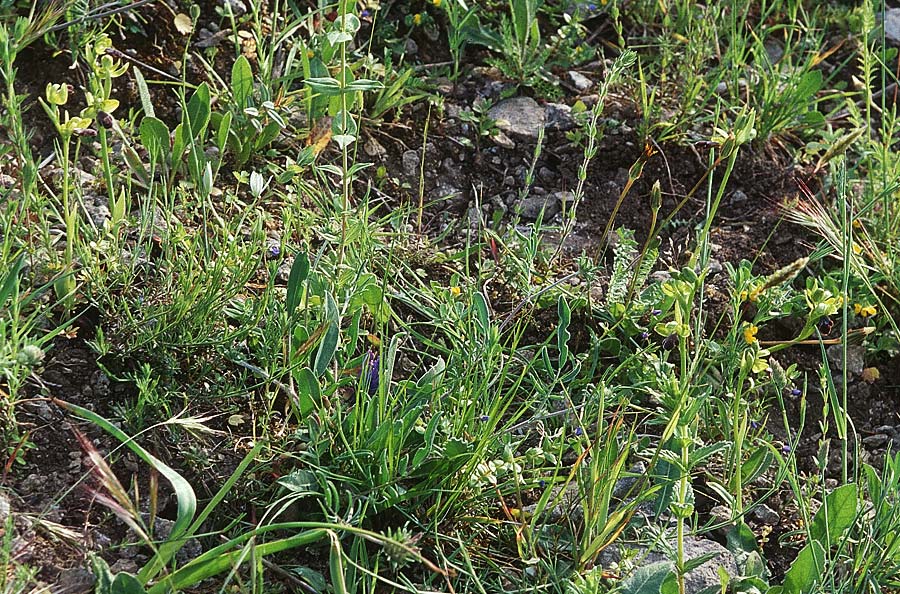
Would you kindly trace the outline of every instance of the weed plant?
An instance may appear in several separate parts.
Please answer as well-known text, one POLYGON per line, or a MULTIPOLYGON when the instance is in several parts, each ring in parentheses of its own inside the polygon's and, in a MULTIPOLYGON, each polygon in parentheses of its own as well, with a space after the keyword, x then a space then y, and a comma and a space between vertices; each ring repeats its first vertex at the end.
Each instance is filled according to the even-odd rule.
MULTIPOLYGON (((135 571, 113 571, 103 551, 90 556, 98 593, 191 592, 212 583, 223 591, 437 592, 686 593, 699 566, 712 563, 720 581, 706 591, 745 593, 878 592, 900 587, 896 518, 900 457, 888 449, 880 463, 863 458, 852 411, 848 351, 863 344, 869 373, 898 361, 896 106, 889 99, 893 59, 869 1, 844 14, 800 0, 700 4, 683 0, 554 4, 526 0, 492 3, 434 0, 426 6, 410 2, 316 4, 226 2, 215 26, 227 42, 205 52, 189 44, 202 22, 198 6, 173 15, 187 42, 171 94, 178 109, 163 113, 155 73, 126 57, 119 33, 88 3, 27 12, 0 2, 3 141, 0 145, 0 411, 4 428, 3 485, 31 460, 30 407, 38 402, 79 425, 72 433, 88 462, 89 495, 127 528, 144 554, 135 571), (408 114, 425 121, 423 146, 439 137, 446 98, 427 97, 439 75, 465 90, 475 63, 509 83, 505 91, 560 99, 561 73, 596 60, 603 77, 589 110, 579 97, 571 139, 581 143, 572 200, 558 218, 488 222, 480 209, 457 239, 427 235, 424 149, 419 161, 418 202, 393 197, 392 172, 370 170, 359 148, 373 137, 403 137, 408 114), (787 155, 819 178, 782 212, 817 233, 810 255, 764 275, 751 254, 714 272, 714 234, 741 164, 771 154, 787 155), (592 199, 608 106, 626 100, 638 108, 640 152, 590 250, 573 259, 563 249, 592 199), (87 341, 101 370, 130 395, 114 405, 64 401, 41 374, 78 334, 72 322, 98 311, 87 341), (23 52, 63 19, 68 36, 59 38, 82 78, 47 81, 35 100, 22 89, 23 52), (665 180, 647 179, 651 158, 686 147, 705 150, 698 178, 679 196, 664 195, 665 180), (755 514, 781 496, 792 499, 777 530, 779 573, 755 514), (686 227, 690 252, 677 262, 665 255, 663 239, 697 203, 703 214, 686 227), (401 53, 431 35, 449 59, 429 65, 401 53), (36 158, 28 121, 45 117, 54 132, 44 161, 36 158), (648 230, 627 229, 619 219, 628 199, 652 215, 648 230), (727 544, 728 564, 716 553, 691 557, 691 544, 714 533, 727 544), (209 456, 211 440, 225 443, 235 462, 219 469, 209 456), (120 461, 127 454, 150 479, 123 480, 120 461), (126 108, 116 91, 131 79, 139 100, 126 108), (156 527, 170 492, 171 531, 164 535, 156 527), (109 214, 94 220, 87 206, 99 195, 109 214), (789 358, 800 348, 814 351, 813 364, 789 358), (806 427, 808 407, 817 406, 817 427, 806 427), (200 81, 188 73, 187 63, 206 69, 200 81), (194 539, 203 552, 184 557, 194 539)), ((19 558, 18 519, 3 511, 0 491, 2 592, 29 592, 38 570, 19 558)), ((458 115, 473 131, 458 143, 485 159, 499 130, 488 112, 498 97, 473 97, 458 115)), ((528 199, 550 140, 543 132, 526 153, 520 200, 528 199)))

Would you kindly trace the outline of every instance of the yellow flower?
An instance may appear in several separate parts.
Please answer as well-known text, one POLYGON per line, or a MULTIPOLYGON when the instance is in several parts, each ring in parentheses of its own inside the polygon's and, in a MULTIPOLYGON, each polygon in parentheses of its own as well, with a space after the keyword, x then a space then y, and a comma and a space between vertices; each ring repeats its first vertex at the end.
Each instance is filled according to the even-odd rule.
POLYGON ((758 331, 758 327, 752 324, 749 324, 744 327, 743 331, 743 335, 744 339, 747 344, 752 344, 757 341, 756 335, 758 331))
POLYGON ((413 24, 416 25, 420 25, 422 21, 422 17, 421 13, 416 13, 413 17, 413 24))
POLYGON ((854 303, 854 313, 864 318, 874 316, 877 312, 876 307, 871 305, 863 306, 858 303, 854 303))
POLYGON ((442 0, 432 0, 432 4, 436 7, 439 8, 441 5, 442 0))
POLYGON ((854 243, 852 245, 852 251, 857 255, 861 255, 863 251, 861 247, 858 244, 854 243))
POLYGON ((451 286, 449 289, 451 296, 456 297, 458 297, 461 293, 461 288, 458 286, 451 286))
POLYGON ((854 229, 860 229, 862 228, 862 224, 860 220, 857 219, 853 221, 852 225, 854 229))

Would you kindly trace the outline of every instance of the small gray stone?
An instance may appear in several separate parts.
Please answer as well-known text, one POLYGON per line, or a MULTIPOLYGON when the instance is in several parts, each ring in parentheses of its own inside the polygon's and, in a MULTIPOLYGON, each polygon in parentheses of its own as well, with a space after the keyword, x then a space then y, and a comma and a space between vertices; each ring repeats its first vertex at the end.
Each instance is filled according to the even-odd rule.
POLYGON ((0 525, 4 525, 11 512, 11 507, 9 499, 4 493, 0 493, 0 525))
POLYGON ((545 110, 546 124, 549 129, 564 132, 568 131, 574 128, 576 124, 574 117, 572 115, 572 110, 570 106, 558 103, 547 103, 545 110))
POLYGON ((761 504, 752 511, 753 518, 763 524, 773 526, 779 522, 780 518, 779 514, 770 507, 764 504, 761 504))
POLYGON ((55 592, 63 592, 67 594, 86 594, 92 591, 96 580, 95 576, 91 572, 84 568, 63 569, 58 576, 56 585, 55 592))
POLYGON ((111 214, 108 205, 108 198, 100 195, 91 193, 92 194, 85 194, 83 203, 85 212, 95 227, 99 228, 103 228, 108 220, 110 220, 111 214))
POLYGON ((488 117, 495 121, 497 126, 500 130, 509 134, 536 139, 545 124, 545 111, 534 99, 527 97, 515 97, 500 102, 488 111, 488 117))
MULTIPOLYGON (((857 376, 861 374, 864 367, 865 347, 861 345, 852 345, 848 347, 847 358, 847 370, 850 375, 857 376)), ((841 371, 843 368, 843 349, 842 345, 833 345, 828 348, 826 352, 829 363, 834 371, 841 371)))
POLYGON ((515 142, 511 139, 503 132, 498 130, 498 131, 490 136, 491 140, 498 146, 508 150, 512 150, 516 148, 515 142))
POLYGON ((568 192, 558 192, 553 194, 543 196, 537 195, 527 197, 519 203, 519 212, 521 217, 526 220, 536 220, 543 209, 543 216, 542 220, 547 221, 554 217, 561 209, 560 198, 568 192))
POLYGON ((729 202, 733 205, 737 205, 745 203, 748 199, 747 193, 739 189, 732 192, 729 198, 729 202))
POLYGON ((407 150, 402 155, 402 166, 404 174, 410 177, 414 177, 418 176, 420 165, 420 158, 416 150, 407 150))
POLYGON ((587 77, 576 71, 569 71, 568 75, 576 89, 580 92, 585 92, 591 89, 595 84, 587 77))
POLYGON ((650 280, 655 282, 662 283, 666 282, 672 279, 671 274, 667 271, 663 271, 662 270, 653 272, 650 276, 650 280))
POLYGON ((221 4, 226 12, 230 9, 230 12, 236 17, 240 17, 246 14, 247 10, 246 6, 242 0, 222 0, 221 4))
POLYGON ((867 437, 862 440, 864 445, 872 449, 885 447, 890 439, 888 435, 878 433, 867 437))
POLYGON ((720 274, 723 270, 722 263, 715 259, 711 259, 708 264, 708 269, 711 274, 720 274))
POLYGON ((369 157, 379 158, 383 157, 387 154, 387 150, 381 144, 378 140, 371 136, 364 144, 364 151, 369 157))

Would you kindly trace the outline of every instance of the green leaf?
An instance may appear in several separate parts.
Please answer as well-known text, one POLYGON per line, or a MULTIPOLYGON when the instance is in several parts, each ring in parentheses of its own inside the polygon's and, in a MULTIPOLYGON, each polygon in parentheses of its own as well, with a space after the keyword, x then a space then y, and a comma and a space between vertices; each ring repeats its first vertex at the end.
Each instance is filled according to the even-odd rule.
POLYGON ((4 307, 7 300, 16 288, 18 285, 18 275, 24 263, 25 255, 23 252, 15 261, 7 273, 0 286, 0 308, 4 307))
POLYGON ((310 265, 308 254, 305 252, 301 252, 296 255, 288 277, 286 303, 288 316, 292 316, 302 299, 304 284, 309 275, 310 265))
POLYGON ((341 82, 332 77, 312 77, 305 80, 305 83, 316 93, 325 96, 331 96, 340 95, 342 91, 341 82))
POLYGON ((314 367, 314 373, 316 377, 320 377, 328 367, 332 360, 336 351, 340 332, 337 322, 331 322, 319 347, 316 357, 314 367))
POLYGON ((851 483, 839 487, 835 489, 825 497, 824 505, 817 512, 810 526, 810 538, 821 543, 826 547, 836 544, 843 531, 850 527, 855 520, 858 500, 858 490, 856 484, 851 483))
POLYGON ((137 67, 133 67, 132 70, 135 76, 135 80, 143 110, 146 117, 155 117, 155 112, 151 100, 148 87, 145 79, 141 72, 137 67))
POLYGON ((207 83, 202 83, 195 91, 188 103, 185 113, 187 117, 187 122, 192 138, 198 138, 207 125, 211 114, 210 103, 210 92, 207 83))
POLYGON ((490 318, 487 301, 482 292, 478 291, 473 296, 473 307, 479 332, 486 338, 490 336, 490 331, 491 327, 490 318))
POLYGON ((232 92, 233 98, 238 108, 242 109, 247 106, 247 101, 251 97, 253 90, 253 75, 250 63, 244 55, 240 55, 232 67, 232 92))
POLYGON ((223 154, 228 144, 229 134, 231 130, 231 125, 233 117, 231 112, 225 112, 219 120, 217 128, 216 139, 216 145, 220 152, 220 155, 223 154))
POLYGON ((196 497, 190 483, 170 467, 146 451, 129 436, 105 418, 89 410, 77 405, 54 399, 55 403, 70 412, 93 423, 120 441, 130 449, 142 460, 166 478, 170 483, 176 496, 177 506, 177 515, 168 540, 159 545, 156 553, 142 568, 138 577, 142 583, 146 583, 156 576, 159 572, 185 544, 186 540, 182 538, 187 532, 196 512, 196 497))
POLYGON ((818 541, 811 541, 802 548, 784 576, 783 585, 784 592, 791 594, 802 594, 810 591, 823 575, 825 564, 825 550, 818 541))
POLYGON ((571 311, 564 297, 561 294, 558 300, 558 311, 559 323, 556 334, 557 340, 557 346, 559 353, 559 369, 561 370, 567 362, 569 354, 568 342, 571 336, 568 329, 571 319, 571 311))
POLYGON ((674 573, 672 564, 667 561, 660 561, 643 566, 639 568, 621 584, 620 590, 622 594, 660 594, 662 585, 669 575, 674 573))
POLYGON ((320 390, 318 381, 312 370, 308 367, 304 367, 297 372, 296 385, 298 399, 299 415, 300 419, 306 418, 311 412, 317 408, 321 398, 320 390))
POLYGON ((120 572, 115 577, 110 588, 110 594, 146 594, 144 587, 136 577, 126 572, 120 572))
POLYGON ((170 144, 170 138, 169 131, 165 123, 161 120, 152 116, 145 116, 142 120, 140 125, 139 132, 142 144, 150 154, 151 161, 156 161, 158 164, 167 162, 169 154, 170 144))

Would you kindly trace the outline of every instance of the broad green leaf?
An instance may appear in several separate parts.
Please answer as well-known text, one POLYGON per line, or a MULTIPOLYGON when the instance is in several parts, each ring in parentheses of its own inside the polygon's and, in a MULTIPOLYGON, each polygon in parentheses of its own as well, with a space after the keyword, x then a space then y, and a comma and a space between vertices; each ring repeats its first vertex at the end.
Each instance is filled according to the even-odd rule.
POLYGON ((210 92, 207 83, 202 83, 195 91, 188 103, 185 113, 187 118, 188 127, 192 138, 198 138, 207 125, 209 121, 211 111, 210 106, 210 92))
POLYGON ((142 144, 146 148, 150 155, 151 161, 155 161, 159 164, 168 162, 170 144, 170 138, 169 131, 165 123, 158 119, 152 116, 145 116, 141 122, 139 131, 142 144))
POLYGON ((823 578, 823 574, 825 563, 825 550, 818 541, 810 541, 800 551, 792 564, 785 574, 783 582, 783 591, 790 594, 803 594, 811 591, 814 585, 823 578))
POLYGON ((340 332, 337 322, 331 322, 320 345, 316 356, 314 368, 314 373, 316 377, 320 377, 328 367, 332 360, 336 351, 340 332))
POLYGON ((0 286, 0 308, 4 307, 7 300, 17 287, 18 283, 18 275, 24 263, 25 255, 23 252, 15 261, 12 266, 8 271, 0 286))
POLYGON ((321 398, 320 390, 318 380, 312 370, 307 366, 297 372, 296 385, 298 400, 297 404, 299 408, 298 412, 301 420, 307 417, 311 412, 317 408, 321 398))
POLYGON ((858 490, 856 484, 851 483, 839 487, 835 489, 825 497, 824 505, 817 512, 810 526, 810 538, 821 543, 825 546, 831 546, 837 543, 840 536, 855 521, 858 499, 858 490))
POLYGON ((126 572, 120 572, 115 577, 110 588, 110 594, 146 594, 144 587, 136 577, 126 572))
POLYGON ((247 101, 253 93, 253 76, 251 66, 245 55, 241 55, 235 62, 232 68, 232 92, 235 103, 240 110, 247 106, 247 101))
POLYGON ((621 583, 620 590, 621 594, 659 594, 663 583, 670 574, 674 573, 672 564, 667 561, 661 561, 642 566, 637 569, 634 573, 621 583))
POLYGON ((288 277, 286 303, 288 316, 292 316, 302 299, 304 284, 308 276, 310 268, 309 258, 307 252, 301 252, 296 255, 288 277))

